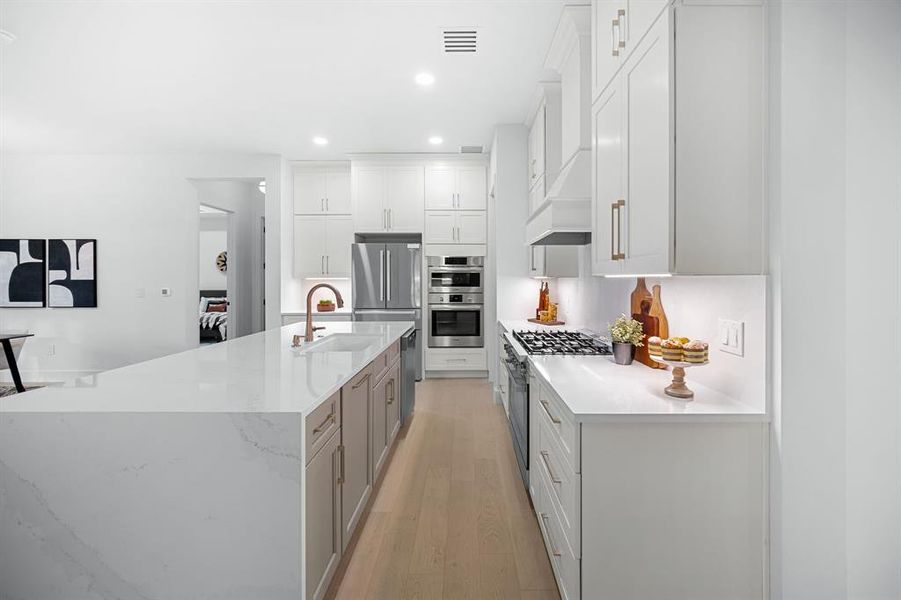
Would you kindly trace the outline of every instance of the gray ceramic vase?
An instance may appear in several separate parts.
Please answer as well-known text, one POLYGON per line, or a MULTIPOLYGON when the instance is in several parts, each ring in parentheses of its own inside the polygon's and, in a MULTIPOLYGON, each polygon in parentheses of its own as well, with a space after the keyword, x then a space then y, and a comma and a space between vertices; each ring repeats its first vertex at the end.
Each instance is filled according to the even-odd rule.
POLYGON ((614 360, 616 364, 625 365, 630 365, 633 361, 635 354, 635 346, 630 343, 614 342, 613 341, 612 346, 614 360))

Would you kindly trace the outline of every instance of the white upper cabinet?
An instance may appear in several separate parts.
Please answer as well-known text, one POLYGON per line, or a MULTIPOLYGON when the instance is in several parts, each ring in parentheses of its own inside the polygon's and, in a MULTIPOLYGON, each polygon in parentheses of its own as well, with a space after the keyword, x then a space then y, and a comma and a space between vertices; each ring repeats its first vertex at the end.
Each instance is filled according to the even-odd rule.
POLYGON ((299 215, 294 217, 294 272, 296 276, 304 278, 331 277, 349 277, 351 266, 351 246, 353 242, 353 222, 349 215, 334 216, 314 215, 299 215))
POLYGON ((345 171, 331 171, 326 174, 326 212, 330 214, 343 214, 347 215, 351 214, 351 181, 349 169, 345 171))
POLYGON ((403 233, 421 233, 423 228, 424 190, 423 167, 416 165, 375 165, 355 163, 352 168, 352 199, 354 226, 354 231, 366 233, 392 232, 403 233))
POLYGON ((457 168, 457 208, 468 210, 485 210, 487 207, 487 178, 486 167, 483 165, 475 165, 471 166, 461 166, 457 168))
POLYGON ((486 169, 484 165, 470 165, 437 164, 425 166, 425 209, 430 210, 451 210, 456 209, 485 210, 487 205, 487 188, 486 169))
POLYGON ((455 169, 449 165, 430 165, 425 168, 425 209, 430 210, 448 210, 456 208, 456 196, 457 190, 455 169))
MULTIPOLYGON (((647 275, 662 273, 716 275, 764 273, 763 186, 764 77, 763 4, 715 2, 693 4, 678 2, 666 9, 640 37, 621 67, 594 103, 592 111, 592 268, 594 275, 624 274, 647 275)), ((653 11, 643 6, 623 28, 634 27, 653 16, 653 11)), ((595 10, 608 3, 597 2, 595 10)), ((635 41, 635 33, 624 39, 635 41)))
POLYGON ((542 178, 545 173, 545 126, 546 104, 542 102, 537 111, 533 119, 529 130, 528 143, 528 162, 529 182, 530 190, 540 182, 543 182, 542 178))
POLYGON ((423 209, 424 201, 423 168, 418 166, 411 167, 389 167, 387 174, 387 195, 385 203, 387 211, 388 231, 406 233, 423 233, 423 209))
POLYGON ((461 211, 457 213, 457 242, 464 244, 483 244, 487 243, 487 220, 485 211, 470 211, 461 211))
POLYGON ((426 223, 424 241, 429 244, 487 244, 487 215, 486 211, 477 210, 473 211, 450 211, 427 211, 425 217, 426 223))
POLYGON ((293 181, 294 205, 294 214, 351 214, 351 193, 350 172, 344 169, 339 170, 327 169, 303 169, 295 169, 293 181))
POLYGON ((640 42, 651 26, 672 0, 591 0, 592 22, 592 81, 592 99, 597 99, 640 42))

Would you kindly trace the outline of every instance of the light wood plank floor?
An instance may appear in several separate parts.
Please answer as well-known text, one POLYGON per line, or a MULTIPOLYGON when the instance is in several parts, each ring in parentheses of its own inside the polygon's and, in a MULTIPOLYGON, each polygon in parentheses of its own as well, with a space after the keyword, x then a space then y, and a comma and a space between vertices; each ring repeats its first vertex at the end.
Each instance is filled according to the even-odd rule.
POLYGON ((417 384, 416 415, 400 434, 394 454, 344 572, 330 590, 329 598, 344 600, 379 599, 509 599, 550 600, 559 598, 537 522, 519 475, 502 405, 493 404, 491 388, 485 379, 433 379, 417 384))

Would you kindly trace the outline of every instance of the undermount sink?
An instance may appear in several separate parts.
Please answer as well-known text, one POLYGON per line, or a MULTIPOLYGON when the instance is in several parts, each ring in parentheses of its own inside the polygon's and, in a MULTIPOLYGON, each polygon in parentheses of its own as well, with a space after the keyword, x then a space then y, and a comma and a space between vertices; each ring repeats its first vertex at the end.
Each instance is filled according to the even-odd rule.
POLYGON ((305 345, 301 348, 301 352, 354 352, 361 351, 379 342, 381 336, 375 335, 339 333, 335 333, 313 341, 305 345))

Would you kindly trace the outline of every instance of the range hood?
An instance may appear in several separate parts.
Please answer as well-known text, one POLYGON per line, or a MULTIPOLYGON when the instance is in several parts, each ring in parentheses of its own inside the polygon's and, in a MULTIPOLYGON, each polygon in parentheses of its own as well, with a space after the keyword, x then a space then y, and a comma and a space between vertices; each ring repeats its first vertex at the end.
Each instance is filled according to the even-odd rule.
POLYGON ((549 191, 545 199, 528 221, 526 227, 526 240, 531 245, 585 245, 591 243, 591 154, 590 150, 581 149, 573 155, 560 172, 549 191))
MULTIPOLYGON (((559 135, 547 135, 546 139, 560 144, 558 155, 562 163, 542 202, 533 213, 527 223, 527 242, 532 245, 585 245, 591 243, 591 111, 591 34, 590 7, 586 5, 570 5, 564 7, 545 61, 545 68, 557 72, 560 76, 561 99, 555 108, 561 112, 557 119, 548 119, 548 123, 559 123, 559 135)), ((549 165, 548 172, 554 171, 549 165)))

